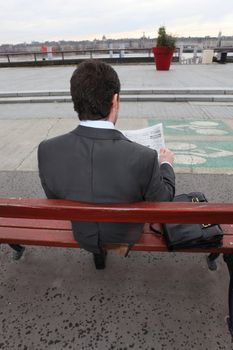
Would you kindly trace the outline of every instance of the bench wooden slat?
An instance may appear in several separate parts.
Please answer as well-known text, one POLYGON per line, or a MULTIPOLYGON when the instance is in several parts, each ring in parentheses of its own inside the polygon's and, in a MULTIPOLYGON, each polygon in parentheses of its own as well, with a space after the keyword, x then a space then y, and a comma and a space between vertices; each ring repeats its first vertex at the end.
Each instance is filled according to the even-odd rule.
POLYGON ((71 223, 70 221, 52 220, 45 220, 41 219, 37 220, 33 219, 10 218, 1 218, 0 216, 0 227, 19 227, 32 228, 36 229, 39 228, 55 230, 59 229, 66 230, 71 230, 71 223))
MULTIPOLYGON (((22 228, 29 228, 37 230, 38 229, 62 230, 66 230, 71 231, 72 229, 71 222, 69 221, 53 220, 40 220, 34 219, 2 218, 0 216, 0 229, 1 231, 1 227, 22 228)), ((145 229, 143 229, 145 235, 146 234, 147 234, 149 230, 149 224, 144 224, 145 229)), ((161 230, 162 230, 160 224, 157 224, 160 231, 161 230)))
MULTIPOLYGON (((13 231, 11 227, 0 227, 0 243, 7 243, 27 245, 52 246, 57 247, 62 247, 79 248, 79 246, 73 237, 73 234, 71 230, 53 229, 35 229, 22 227, 19 228, 15 227, 13 231)), ((163 252, 168 251, 165 243, 162 236, 154 234, 147 230, 141 237, 141 239, 134 246, 132 250, 139 251, 156 251, 163 252)), ((233 234, 231 228, 230 229, 231 234, 229 234, 224 236, 224 240, 223 247, 217 248, 198 249, 182 250, 184 252, 210 252, 233 253, 233 234)))
MULTIPOLYGON (((73 232, 71 230, 47 229, 35 229, 22 227, 18 228, 15 227, 13 232, 12 228, 6 227, 0 227, 0 243, 10 243, 30 245, 54 246, 65 247, 69 247, 78 248, 79 246, 75 240, 73 236, 73 232)), ((167 250, 166 246, 163 240, 160 236, 156 236, 148 232, 141 237, 145 237, 140 240, 141 245, 148 245, 157 247, 163 249, 164 251, 167 250)))
POLYGON ((11 243, 29 245, 53 246, 64 247, 71 247, 75 248, 75 247, 79 248, 78 243, 74 240, 73 236, 72 231, 64 230, 37 229, 25 228, 14 228, 14 234, 12 228, 2 227, 0 230, 0 243, 11 243))
MULTIPOLYGON (((136 243, 132 250, 138 251, 163 252, 168 252, 168 250, 164 241, 161 237, 157 236, 155 236, 152 234, 148 234, 142 236, 138 243, 136 243)), ((193 253, 233 253, 233 235, 227 235, 229 236, 224 236, 223 240, 223 244, 222 247, 216 248, 197 248, 185 249, 177 250, 178 252, 193 253)))
POLYGON ((1 217, 22 218, 29 218, 60 220, 98 221, 109 222, 149 222, 172 223, 210 223, 233 224, 233 203, 190 203, 158 202, 141 202, 129 204, 100 205, 70 201, 58 200, 14 198, 2 198, 0 201, 0 209, 1 217))

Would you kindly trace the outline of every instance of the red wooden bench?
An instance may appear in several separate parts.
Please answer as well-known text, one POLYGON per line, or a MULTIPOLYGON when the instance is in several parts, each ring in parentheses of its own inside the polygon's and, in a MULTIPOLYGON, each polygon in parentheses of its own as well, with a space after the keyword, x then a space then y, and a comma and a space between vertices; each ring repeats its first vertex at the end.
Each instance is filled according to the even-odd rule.
MULTIPOLYGON (((219 248, 191 249, 179 251, 180 252, 210 253, 208 259, 209 267, 220 253, 224 253, 224 259, 227 264, 230 274, 229 297, 229 314, 228 323, 231 334, 233 337, 233 203, 197 203, 143 202, 128 204, 100 205, 61 200, 14 198, 2 198, 0 201, 0 243, 26 245, 49 246, 79 248, 79 246, 74 239, 72 234, 70 220, 85 221, 120 222, 169 223, 220 223, 224 232, 223 246, 219 248)), ((149 224, 145 224, 143 233, 140 240, 133 246, 132 250, 138 251, 159 252, 168 252, 167 248, 162 236, 154 234, 149 228, 149 224)))

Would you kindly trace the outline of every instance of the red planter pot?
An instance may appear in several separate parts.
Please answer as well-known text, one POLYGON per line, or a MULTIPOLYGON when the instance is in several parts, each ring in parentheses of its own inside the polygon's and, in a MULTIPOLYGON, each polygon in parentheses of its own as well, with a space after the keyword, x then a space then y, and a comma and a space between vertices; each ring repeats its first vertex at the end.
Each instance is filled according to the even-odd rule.
POLYGON ((171 62, 175 48, 161 47, 154 47, 156 48, 152 48, 154 54, 154 58, 157 70, 169 70, 171 62))

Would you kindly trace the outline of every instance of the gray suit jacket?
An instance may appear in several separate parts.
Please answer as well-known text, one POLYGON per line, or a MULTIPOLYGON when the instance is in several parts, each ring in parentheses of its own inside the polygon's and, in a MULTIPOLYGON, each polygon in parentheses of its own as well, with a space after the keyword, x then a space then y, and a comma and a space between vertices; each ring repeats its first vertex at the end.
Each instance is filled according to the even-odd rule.
MULTIPOLYGON (((74 130, 64 135, 41 142, 38 149, 38 160, 41 182, 47 197, 98 203, 128 203, 138 201, 170 201, 174 198, 175 186, 175 176, 172 167, 166 164, 159 166, 157 152, 129 140, 118 130, 92 128, 83 126, 79 126, 74 130)), ((72 225, 75 238, 84 249, 94 252, 99 252, 99 246, 103 242, 128 243, 132 244, 139 239, 144 224, 73 222, 72 225)))

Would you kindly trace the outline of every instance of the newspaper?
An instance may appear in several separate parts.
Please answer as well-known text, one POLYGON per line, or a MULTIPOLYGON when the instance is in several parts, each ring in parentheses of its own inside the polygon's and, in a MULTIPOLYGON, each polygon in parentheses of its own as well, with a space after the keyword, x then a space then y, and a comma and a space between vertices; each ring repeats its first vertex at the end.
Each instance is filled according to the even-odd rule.
POLYGON ((125 130, 121 131, 127 138, 133 141, 138 143, 155 150, 159 153, 160 149, 165 147, 164 135, 163 131, 163 127, 162 123, 160 123, 146 128, 135 130, 125 130))

